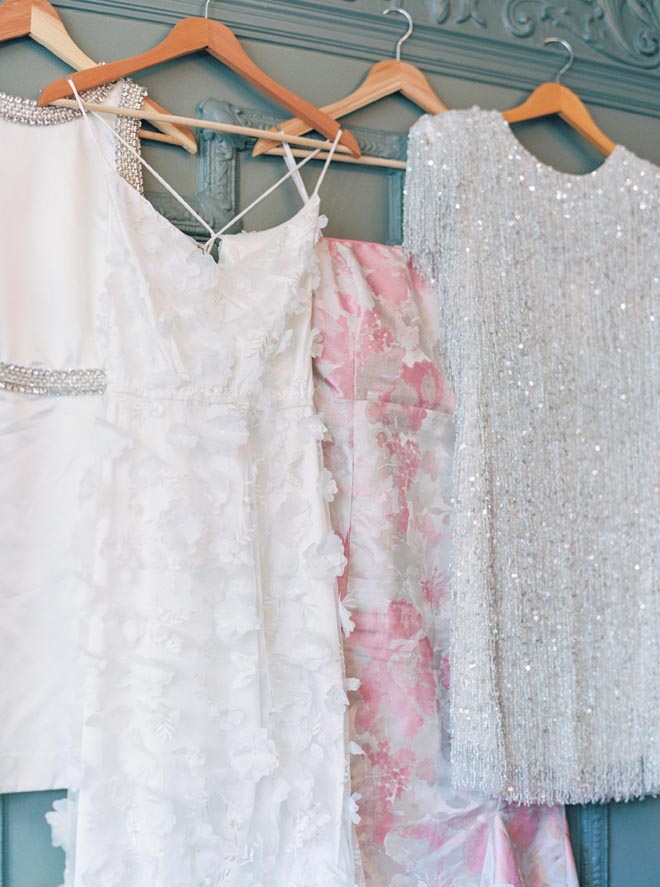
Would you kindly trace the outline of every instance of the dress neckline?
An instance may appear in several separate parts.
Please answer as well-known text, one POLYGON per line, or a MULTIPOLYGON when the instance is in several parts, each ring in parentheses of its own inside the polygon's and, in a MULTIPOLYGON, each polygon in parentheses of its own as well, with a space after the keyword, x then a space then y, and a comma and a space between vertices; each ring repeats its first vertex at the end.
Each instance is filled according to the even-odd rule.
MULTIPOLYGON (((234 234, 223 234, 220 242, 242 240, 262 236, 267 237, 285 229, 294 226, 297 222, 299 218, 301 218, 314 206, 315 216, 318 212, 320 201, 318 194, 311 195, 309 200, 300 207, 299 210, 290 217, 277 225, 264 229, 257 229, 247 231, 243 230, 234 234)), ((164 220, 170 224, 168 219, 164 220)))
POLYGON ((436 115, 426 115, 435 125, 453 116, 466 118, 483 130, 474 134, 474 138, 488 138, 488 134, 483 132, 484 119, 493 125, 494 137, 509 144, 511 153, 515 153, 525 162, 543 175, 549 180, 554 179, 559 183, 579 183, 599 185, 607 176, 621 164, 633 161, 647 165, 660 173, 660 168, 651 162, 639 157, 623 145, 617 143, 613 150, 596 169, 583 173, 575 173, 565 172, 543 162, 527 148, 523 144, 516 135, 510 123, 506 121, 498 109, 484 109, 476 104, 470 108, 449 110, 436 115))
MULTIPOLYGON (((51 126, 69 122, 82 117, 81 111, 76 108, 65 108, 53 105, 39 106, 36 99, 27 98, 0 91, 0 119, 13 124, 33 126, 51 126)), ((108 83, 87 91, 81 97, 87 102, 99 104, 106 101, 115 84, 108 83)))
MULTIPOLYGON (((19 125, 46 127, 65 123, 82 118, 82 112, 77 108, 64 108, 57 106, 39 106, 36 99, 19 96, 0 91, 0 120, 19 125)), ((295 214, 281 223, 266 229, 240 232, 223 235, 222 242, 230 242, 259 236, 268 237, 295 225, 313 207, 318 217, 320 199, 315 193, 295 214)), ((148 207, 148 211, 178 235, 185 238, 186 236, 145 198, 141 188, 136 188, 131 184, 115 169, 106 165, 106 171, 137 194, 139 198, 148 207)), ((107 101, 117 82, 110 82, 80 94, 85 102, 100 104, 107 101)), ((209 253, 208 258, 217 269, 223 265, 222 257, 218 263, 209 253)), ((198 244, 194 245, 205 255, 198 244)), ((122 84, 131 84, 126 79, 122 84)))
POLYGON ((615 144, 614 148, 609 155, 605 155, 601 163, 593 170, 583 173, 572 173, 559 170, 553 166, 543 162, 524 145, 517 137, 511 125, 502 115, 500 111, 492 111, 495 120, 514 149, 537 169, 547 176, 570 181, 600 181, 609 171, 611 167, 616 167, 621 157, 630 153, 623 145, 615 144))
MULTIPOLYGON (((191 237, 183 232, 164 215, 155 208, 142 192, 135 189, 111 166, 106 165, 106 174, 121 188, 126 186, 143 207, 145 212, 157 220, 165 230, 169 230, 171 236, 186 242, 194 249, 194 255, 200 254, 202 262, 207 263, 216 271, 221 270, 226 263, 222 259, 223 249, 220 250, 218 262, 211 253, 205 253, 200 244, 191 237)), ((278 232, 282 232, 289 228, 293 228, 309 214, 317 220, 317 227, 322 226, 324 217, 319 215, 320 199, 317 193, 310 197, 309 201, 302 205, 296 213, 282 222, 269 228, 249 231, 241 231, 234 234, 226 234, 222 236, 222 244, 243 242, 254 238, 275 236, 278 232)))

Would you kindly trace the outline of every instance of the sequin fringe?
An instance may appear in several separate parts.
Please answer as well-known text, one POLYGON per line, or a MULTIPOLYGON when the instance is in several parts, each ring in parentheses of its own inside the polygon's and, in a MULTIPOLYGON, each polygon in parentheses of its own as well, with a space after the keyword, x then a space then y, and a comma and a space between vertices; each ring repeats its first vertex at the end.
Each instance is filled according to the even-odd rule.
POLYGON ((454 785, 525 803, 580 803, 637 797, 660 792, 660 360, 660 170, 619 145, 595 172, 581 176, 560 172, 538 161, 522 145, 498 112, 474 109, 421 118, 411 129, 406 183, 404 234, 406 248, 433 283, 439 300, 442 348, 457 401, 453 530, 451 684, 452 769, 454 785))

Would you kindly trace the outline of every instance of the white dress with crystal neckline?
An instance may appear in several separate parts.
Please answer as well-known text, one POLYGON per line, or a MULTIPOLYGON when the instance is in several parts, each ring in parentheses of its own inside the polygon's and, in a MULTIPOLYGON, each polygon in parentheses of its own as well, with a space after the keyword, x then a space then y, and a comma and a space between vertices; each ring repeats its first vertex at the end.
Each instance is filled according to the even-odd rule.
MULTIPOLYGON (((107 226, 105 169, 108 163, 136 187, 141 187, 140 167, 110 131, 93 123, 97 146, 79 112, 56 108, 39 108, 34 101, 0 94, 0 205, 4 208, 0 220, 0 473, 0 648, 12 674, 0 686, 0 793, 66 788, 75 776, 80 732, 76 716, 79 691, 76 681, 79 619, 83 616, 85 594, 78 577, 87 535, 74 537, 79 480, 93 456, 89 435, 105 384, 93 333, 95 300, 105 280, 107 226)), ((141 88, 126 82, 94 91, 90 99, 139 108, 145 94, 141 88)), ((138 121, 117 121, 115 131, 138 149, 138 121)))

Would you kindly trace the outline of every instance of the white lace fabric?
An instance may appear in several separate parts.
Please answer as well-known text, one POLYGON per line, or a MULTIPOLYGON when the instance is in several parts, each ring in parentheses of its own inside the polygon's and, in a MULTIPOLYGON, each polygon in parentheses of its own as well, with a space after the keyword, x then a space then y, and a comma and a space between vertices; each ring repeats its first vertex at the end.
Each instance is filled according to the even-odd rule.
POLYGON ((310 313, 319 221, 317 197, 278 229, 224 238, 219 266, 116 177, 111 181, 114 242, 106 288, 97 317, 97 340, 109 383, 94 433, 98 462, 83 481, 79 502, 81 524, 100 517, 95 555, 85 579, 93 599, 90 627, 84 642, 86 676, 80 773, 74 792, 49 815, 56 842, 67 848, 66 887, 354 887, 359 866, 353 838, 353 808, 348 779, 346 697, 335 582, 345 563, 341 542, 332 532, 321 482, 323 424, 312 402, 310 313))

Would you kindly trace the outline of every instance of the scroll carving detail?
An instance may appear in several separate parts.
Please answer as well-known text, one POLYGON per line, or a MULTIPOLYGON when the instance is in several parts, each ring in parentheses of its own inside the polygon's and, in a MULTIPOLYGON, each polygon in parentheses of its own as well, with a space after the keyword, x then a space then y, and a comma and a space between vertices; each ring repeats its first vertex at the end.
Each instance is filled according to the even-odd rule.
MULTIPOLYGON (((203 129, 198 137, 199 151, 197 158, 197 191, 193 194, 185 195, 185 199, 216 231, 236 214, 237 198, 237 184, 236 153, 247 146, 247 141, 242 137, 225 138, 221 133, 203 129)), ((165 192, 151 192, 144 195, 152 202, 156 209, 174 225, 193 237, 203 239, 208 233, 181 205, 173 196, 165 192)), ((237 120, 230 107, 223 103, 206 100, 199 104, 198 113, 201 118, 234 124, 237 120)))
MULTIPOLYGON (((502 0, 499 11, 505 32, 517 38, 528 38, 545 25, 547 32, 564 32, 609 59, 643 69, 660 68, 660 0, 567 0, 563 3, 552 3, 545 0, 502 0)), ((440 25, 450 24, 461 25, 471 22, 485 29, 495 30, 496 3, 480 9, 480 0, 428 0, 431 18, 440 25)))
POLYGON ((608 58, 640 68, 649 69, 660 67, 660 0, 572 0, 568 3, 554 4, 541 0, 505 0, 502 9, 502 20, 505 28, 513 36, 523 38, 529 37, 535 33, 538 24, 548 23, 555 29, 565 31, 608 58))
POLYGON ((471 21, 483 28, 487 27, 487 22, 479 9, 479 0, 458 0, 455 10, 453 9, 451 0, 429 0, 431 14, 434 20, 439 24, 445 24, 451 17, 451 21, 459 25, 471 21))

